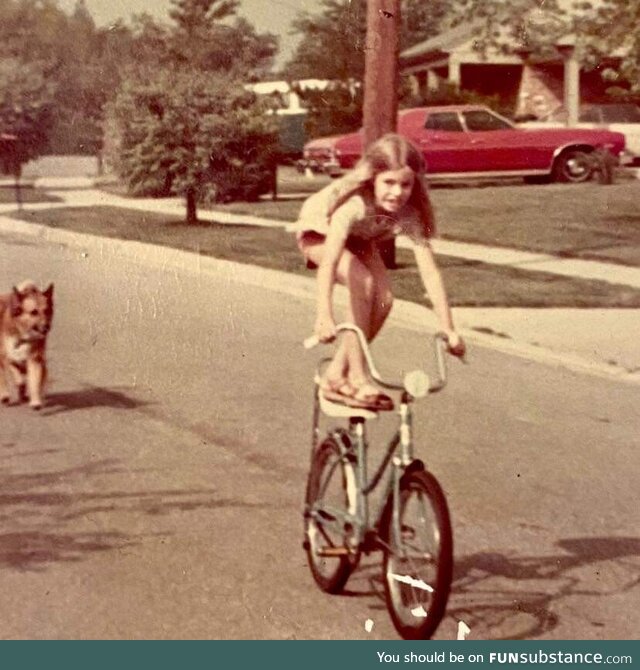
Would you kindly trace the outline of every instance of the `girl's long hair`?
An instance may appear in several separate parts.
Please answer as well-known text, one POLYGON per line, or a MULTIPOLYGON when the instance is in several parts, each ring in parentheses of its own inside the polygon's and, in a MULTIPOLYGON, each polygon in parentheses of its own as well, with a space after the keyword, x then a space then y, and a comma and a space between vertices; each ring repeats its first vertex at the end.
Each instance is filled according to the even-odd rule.
POLYGON ((388 133, 369 145, 363 156, 353 169, 334 184, 334 199, 329 209, 329 216, 350 197, 357 193, 364 194, 372 191, 374 178, 381 172, 409 167, 414 173, 415 177, 413 188, 409 198, 408 203, 418 214, 423 224, 425 234, 428 238, 435 234, 435 221, 432 207, 424 181, 425 166, 422 154, 414 144, 398 134, 388 133))

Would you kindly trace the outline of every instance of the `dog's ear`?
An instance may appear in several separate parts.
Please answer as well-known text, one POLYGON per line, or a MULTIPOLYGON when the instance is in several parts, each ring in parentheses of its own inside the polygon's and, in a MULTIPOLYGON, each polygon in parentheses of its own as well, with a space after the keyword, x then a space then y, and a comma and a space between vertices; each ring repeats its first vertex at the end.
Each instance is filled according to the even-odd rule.
POLYGON ((22 296, 18 289, 14 286, 11 293, 10 302, 10 309, 12 317, 18 317, 22 312, 22 296))
POLYGON ((50 303, 53 301, 54 285, 55 284, 51 283, 49 285, 43 293, 50 303))

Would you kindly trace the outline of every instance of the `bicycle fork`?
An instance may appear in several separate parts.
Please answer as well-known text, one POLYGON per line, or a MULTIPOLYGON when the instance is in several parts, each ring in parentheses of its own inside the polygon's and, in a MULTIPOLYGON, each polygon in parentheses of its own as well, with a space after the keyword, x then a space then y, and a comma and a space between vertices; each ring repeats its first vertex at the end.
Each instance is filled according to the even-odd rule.
POLYGON ((399 451, 393 456, 392 465, 391 516, 389 526, 389 539, 395 547, 405 547, 402 538, 401 507, 401 488, 403 476, 409 471, 424 468, 422 461, 415 459, 413 445, 413 418, 411 408, 411 398, 404 392, 400 406, 399 451))

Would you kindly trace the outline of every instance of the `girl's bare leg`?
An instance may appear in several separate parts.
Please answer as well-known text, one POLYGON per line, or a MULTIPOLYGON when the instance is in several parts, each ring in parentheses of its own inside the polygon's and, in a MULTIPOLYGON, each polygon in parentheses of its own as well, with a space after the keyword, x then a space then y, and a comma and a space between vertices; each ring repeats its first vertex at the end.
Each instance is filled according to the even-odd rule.
MULTIPOLYGON (((365 281, 348 284, 352 298, 352 317, 355 323, 361 327, 368 341, 372 341, 381 329, 390 312, 393 302, 390 284, 386 268, 377 248, 373 245, 368 253, 361 255, 357 259, 364 268, 360 270, 365 281), (357 312, 353 308, 354 296, 359 293, 365 295, 367 304, 366 317, 366 326, 359 325, 357 312)), ((352 385, 358 388, 371 385, 371 379, 359 344, 354 336, 353 342, 345 346, 349 355, 347 376, 352 385)))
MULTIPOLYGON (((345 250, 340 260, 336 272, 336 280, 349 289, 349 301, 346 312, 346 319, 357 325, 363 332, 368 341, 372 338, 372 324, 373 304, 376 293, 375 278, 365 262, 350 252, 345 250)), ((342 376, 348 378, 351 383, 358 386, 368 378, 366 362, 356 334, 352 332, 346 332, 342 337, 334 358, 337 367, 332 371, 330 364, 328 372, 336 371, 342 368, 342 376)))
POLYGON ((384 324, 393 306, 393 296, 387 270, 378 248, 374 246, 369 254, 362 259, 372 275, 375 290, 373 295, 370 328, 368 335, 369 341, 373 340, 379 332, 384 324))
MULTIPOLYGON (((367 338, 371 338, 371 322, 373 310, 373 301, 377 292, 374 277, 367 265, 346 248, 340 257, 336 270, 336 281, 346 286, 349 290, 350 299, 347 307, 346 319, 360 327, 367 338)), ((366 380, 367 376, 365 361, 355 333, 346 332, 341 337, 334 356, 326 371, 326 379, 331 380, 350 379, 351 381, 360 380, 366 380)), ((316 244, 305 249, 306 256, 318 266, 322 261, 323 244, 316 244)))

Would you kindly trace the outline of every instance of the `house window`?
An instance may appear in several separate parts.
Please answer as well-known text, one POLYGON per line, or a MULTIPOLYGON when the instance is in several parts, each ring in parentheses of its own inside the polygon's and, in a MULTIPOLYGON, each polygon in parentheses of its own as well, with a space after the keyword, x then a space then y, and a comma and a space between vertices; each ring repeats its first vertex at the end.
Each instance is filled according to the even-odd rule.
POLYGON ((434 113, 429 115, 424 126, 428 130, 444 131, 453 132, 462 132, 463 129, 457 113, 451 112, 444 112, 440 113, 434 113))
POLYGON ((511 124, 487 111, 479 110, 464 112, 463 114, 468 131, 484 131, 507 130, 512 128, 511 124))

